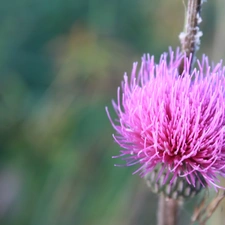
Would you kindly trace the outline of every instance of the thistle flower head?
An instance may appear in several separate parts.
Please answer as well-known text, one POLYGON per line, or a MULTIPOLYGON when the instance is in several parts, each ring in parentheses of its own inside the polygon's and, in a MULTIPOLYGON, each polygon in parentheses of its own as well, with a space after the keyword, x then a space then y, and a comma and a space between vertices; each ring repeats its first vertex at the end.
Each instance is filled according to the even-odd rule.
POLYGON ((163 181, 165 183, 169 181, 171 185, 178 178, 182 177, 191 185, 195 187, 198 180, 204 186, 212 186, 216 188, 221 188, 218 184, 218 175, 225 176, 225 76, 224 78, 225 70, 221 63, 210 68, 207 56, 203 56, 201 61, 197 61, 197 67, 190 73, 190 59, 186 58, 178 49, 175 54, 171 49, 169 54, 164 53, 161 57, 158 64, 154 62, 154 57, 146 54, 142 59, 142 64, 138 71, 137 63, 133 63, 133 67, 130 78, 125 73, 122 85, 122 90, 118 87, 118 92, 117 101, 113 101, 113 106, 118 117, 113 123, 107 108, 106 109, 109 118, 116 132, 114 139, 122 148, 120 156, 126 160, 126 165, 129 166, 136 164, 140 165, 139 169, 134 173, 139 172, 143 177, 156 168, 160 168, 158 175, 165 174, 163 181), (177 71, 182 59, 184 63, 184 69, 182 75, 177 71))

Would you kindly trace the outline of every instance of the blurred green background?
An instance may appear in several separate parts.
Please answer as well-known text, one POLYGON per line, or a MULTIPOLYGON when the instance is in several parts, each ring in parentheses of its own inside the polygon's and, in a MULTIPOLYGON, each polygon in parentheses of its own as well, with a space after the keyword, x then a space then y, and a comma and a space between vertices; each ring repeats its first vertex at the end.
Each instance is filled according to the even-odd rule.
MULTIPOLYGON (((105 105, 109 106, 112 115, 111 99, 116 97, 116 89, 120 84, 124 71, 130 72, 133 61, 139 61, 143 53, 152 53, 158 59, 161 53, 168 50, 168 46, 179 46, 178 34, 183 30, 184 11, 183 0, 48 0, 0 0, 0 17, 0 144, 0 224, 5 225, 132 225, 155 225, 157 199, 147 188, 143 180, 137 175, 131 175, 136 168, 118 168, 113 165, 122 161, 110 158, 118 153, 120 148, 113 142, 112 135, 113 131, 105 112, 105 105)), ((224 0, 206 2, 203 7, 201 28, 204 34, 199 55, 204 52, 216 61, 225 56, 224 39, 224 0)), ((191 217, 188 207, 184 206, 182 224, 191 217)))

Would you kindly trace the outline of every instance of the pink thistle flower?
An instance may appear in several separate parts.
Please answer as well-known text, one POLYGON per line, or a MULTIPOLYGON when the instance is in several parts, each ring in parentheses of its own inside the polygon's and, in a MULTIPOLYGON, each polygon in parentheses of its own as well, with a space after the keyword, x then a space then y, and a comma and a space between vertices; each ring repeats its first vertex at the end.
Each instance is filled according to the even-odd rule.
POLYGON ((120 88, 118 88, 117 98, 117 102, 113 101, 113 106, 118 117, 114 124, 107 109, 106 110, 109 118, 117 134, 113 136, 115 141, 119 144, 122 149, 119 156, 126 160, 126 165, 129 166, 139 163, 140 167, 135 173, 140 171, 140 175, 144 176, 160 165, 160 170, 158 176, 166 171, 166 175, 164 179, 164 184, 169 180, 171 185, 177 177, 184 177, 189 184, 195 187, 197 178, 203 186, 212 186, 216 188, 221 188, 218 184, 218 175, 225 176, 225 83, 225 68, 220 63, 211 68, 207 57, 203 56, 201 61, 197 61, 197 69, 196 67, 190 75, 190 60, 181 53, 178 49, 175 53, 170 49, 168 61, 168 54, 164 53, 161 57, 158 64, 155 63, 153 56, 145 55, 142 59, 142 64, 138 73, 137 63, 134 63, 130 78, 125 74, 122 84, 122 97, 120 88), (179 75, 178 68, 182 60, 184 60, 184 68, 183 73, 179 75))

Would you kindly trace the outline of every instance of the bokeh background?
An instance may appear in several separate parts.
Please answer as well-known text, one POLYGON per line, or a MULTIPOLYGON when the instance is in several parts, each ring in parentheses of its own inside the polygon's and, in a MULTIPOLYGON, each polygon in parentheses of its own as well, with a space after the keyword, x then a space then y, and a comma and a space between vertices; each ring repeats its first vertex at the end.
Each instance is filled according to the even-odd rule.
MULTIPOLYGON (((110 158, 118 154, 119 148, 113 141, 112 136, 113 130, 106 116, 105 108, 106 104, 114 116, 111 105, 111 99, 116 97, 116 89, 120 84, 124 71, 130 72, 133 61, 139 61, 143 53, 152 53, 158 59, 161 53, 168 50, 168 46, 179 46, 178 34, 183 30, 184 9, 183 0, 16 0, 0 1, 0 194, 0 224, 5 225, 131 225, 156 224, 157 197, 148 190, 143 180, 137 175, 131 175, 136 168, 119 168, 112 166, 122 161, 110 158)), ((224 25, 225 5, 223 0, 209 1, 203 5, 201 28, 204 34, 198 56, 205 52, 214 62, 225 58, 225 29, 224 25)), ((191 217, 190 202, 183 207, 182 225, 191 217)), ((212 220, 211 224, 224 224, 223 207, 212 220)))

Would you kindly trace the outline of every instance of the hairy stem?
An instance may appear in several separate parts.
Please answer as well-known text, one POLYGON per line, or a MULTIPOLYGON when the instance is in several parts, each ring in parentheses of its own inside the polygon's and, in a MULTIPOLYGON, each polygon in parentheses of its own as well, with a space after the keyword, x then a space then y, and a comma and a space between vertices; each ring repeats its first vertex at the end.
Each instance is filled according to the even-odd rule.
MULTIPOLYGON (((202 32, 199 30, 199 26, 197 26, 201 23, 201 19, 200 15, 202 2, 204 0, 188 0, 187 9, 186 8, 184 30, 179 36, 181 43, 182 50, 186 55, 187 57, 191 57, 191 65, 193 65, 195 52, 198 50, 200 43, 200 37, 202 36, 202 32)), ((184 68, 183 62, 182 62, 179 68, 179 73, 182 74, 184 68)))
POLYGON ((157 214, 158 224, 156 225, 177 225, 178 217, 179 206, 179 202, 177 200, 173 199, 167 199, 162 195, 159 196, 158 209, 158 216, 157 214))
MULTIPOLYGON (((201 19, 200 15, 202 2, 205 0, 188 0, 185 16, 185 23, 184 30, 179 36, 183 53, 191 60, 191 65, 189 73, 191 73, 194 60, 195 54, 199 47, 200 43, 200 37, 202 36, 202 32, 199 29, 199 24, 201 23, 201 19)), ((177 220, 179 208, 179 203, 177 200, 171 199, 167 199, 162 195, 161 194, 159 198, 158 211, 158 225, 177 225, 177 220)), ((179 69, 179 73, 181 76, 184 70, 184 61, 182 61, 178 69, 179 69)))

